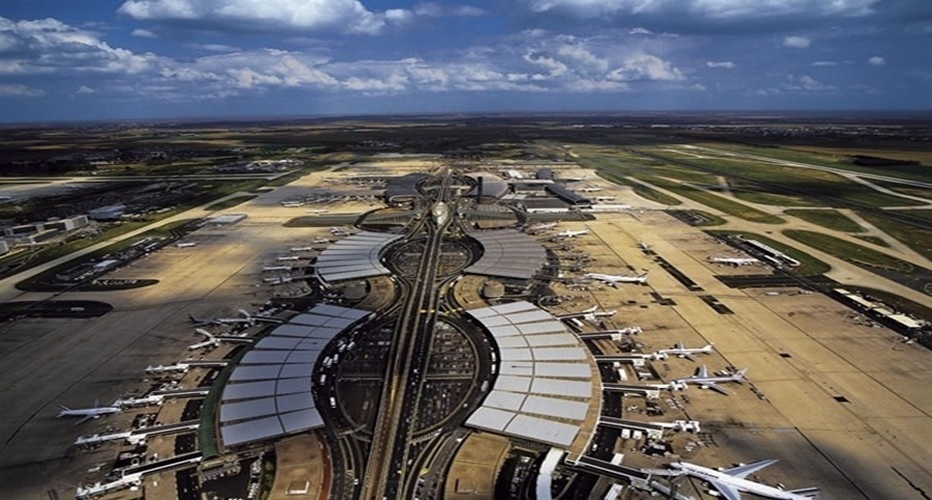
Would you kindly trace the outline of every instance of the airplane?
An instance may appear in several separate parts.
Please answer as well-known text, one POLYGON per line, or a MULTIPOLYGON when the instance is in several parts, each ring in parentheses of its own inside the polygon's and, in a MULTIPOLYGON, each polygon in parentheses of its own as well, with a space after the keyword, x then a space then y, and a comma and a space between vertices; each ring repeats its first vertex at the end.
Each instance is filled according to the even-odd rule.
POLYGON ((612 201, 616 200, 616 196, 598 196, 593 198, 593 201, 601 202, 604 201, 612 201))
POLYGON ((657 359, 665 359, 670 355, 674 355, 680 358, 688 359, 691 361, 696 361, 695 357, 691 354, 700 353, 711 353, 713 349, 713 344, 711 343, 701 348, 685 348, 682 342, 676 342, 678 343, 671 348, 658 350, 652 354, 659 357, 657 359))
POLYGON ((747 370, 746 368, 729 375, 711 376, 708 373, 707 366, 703 365, 698 369, 696 374, 690 377, 673 380, 676 382, 697 385, 704 389, 711 389, 725 395, 729 395, 728 391, 718 386, 717 383, 722 382, 734 382, 743 383, 747 370))
POLYGON ((202 342, 190 345, 188 347, 189 350, 195 350, 208 347, 214 347, 219 346, 220 340, 205 330, 196 327, 195 332, 202 335, 208 339, 202 342))
POLYGON ((245 323, 251 325, 255 324, 255 319, 246 311, 242 309, 237 310, 244 317, 236 318, 218 318, 214 317, 206 318, 197 318, 190 314, 189 315, 190 321, 196 325, 194 326, 216 326, 240 323, 245 323))
POLYGON ((791 490, 784 490, 744 478, 778 461, 771 459, 722 470, 717 470, 685 462, 679 462, 671 463, 670 466, 684 474, 704 481, 717 491, 722 497, 728 500, 742 500, 741 492, 748 493, 768 498, 784 500, 805 500, 818 497, 820 489, 813 487, 791 490))
POLYGON ((284 262, 285 261, 296 261, 302 259, 300 258, 302 257, 293 255, 291 256, 280 256, 275 260, 284 262))
POLYGON ((97 419, 105 415, 122 412, 121 408, 115 405, 101 407, 98 400, 95 400, 95 404, 93 408, 76 409, 72 409, 60 404, 60 410, 56 418, 77 416, 83 417, 74 424, 77 425, 91 419, 97 419))
POLYGON ((583 230, 579 230, 575 231, 571 230, 567 230, 557 233, 550 239, 554 240, 566 238, 574 238, 581 235, 588 234, 590 230, 585 229, 583 230))
POLYGON ((618 283, 624 283, 647 284, 647 272, 634 276, 611 275, 596 273, 588 273, 583 276, 585 278, 601 281, 613 287, 617 287, 618 283))
POLYGON ((577 313, 573 313, 557 316, 558 319, 565 320, 580 318, 593 323, 597 321, 596 318, 601 317, 609 317, 614 315, 616 311, 614 310, 597 312, 598 306, 594 306, 577 313))
POLYGON ((529 226, 526 228, 526 232, 534 234, 537 233, 552 229, 558 226, 559 222, 555 222, 551 223, 540 223, 529 226))
POLYGON ((754 265, 761 263, 761 261, 755 258, 749 257, 731 257, 713 256, 709 258, 710 262, 717 263, 727 264, 735 266, 739 266, 754 265))
POLYGON ((279 285, 292 282, 294 278, 289 276, 283 276, 279 277, 265 278, 262 281, 271 285, 279 285))
POLYGON ((576 191, 583 192, 594 192, 601 191, 601 188, 595 187, 588 187, 584 188, 577 188, 576 191))

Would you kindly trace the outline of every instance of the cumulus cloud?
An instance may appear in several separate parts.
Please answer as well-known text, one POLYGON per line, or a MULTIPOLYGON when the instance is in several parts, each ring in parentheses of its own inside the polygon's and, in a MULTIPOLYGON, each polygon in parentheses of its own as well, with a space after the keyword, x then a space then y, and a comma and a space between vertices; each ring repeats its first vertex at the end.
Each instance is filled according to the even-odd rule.
POLYGON ((801 36, 788 36, 784 38, 783 45, 787 47, 794 48, 807 48, 811 45, 811 41, 809 38, 801 36))
POLYGON ((719 62, 713 61, 706 61, 706 66, 710 68, 715 68, 732 69, 736 67, 736 63, 729 61, 723 61, 719 62))
POLYGON ((765 19, 775 17, 806 16, 863 16, 873 12, 872 8, 880 0, 787 0, 762 2, 758 0, 520 0, 536 13, 554 12, 572 15, 583 18, 594 18, 610 15, 678 15, 689 16, 694 19, 731 20, 765 19))
POLYGON ((143 29, 134 29, 131 33, 132 36, 141 38, 154 39, 158 38, 157 34, 149 30, 143 29))
POLYGON ((418 16, 431 17, 476 17, 485 15, 486 13, 483 9, 472 6, 465 5, 453 6, 432 2, 428 2, 415 5, 411 11, 418 16))
POLYGON ((46 93, 40 89, 36 89, 20 84, 0 84, 0 97, 35 97, 44 95, 46 93))
MULTIPOLYGON (((198 45, 192 48, 211 53, 195 57, 175 58, 112 47, 98 35, 51 19, 14 22, 0 17, 0 75, 16 75, 44 82, 56 77, 73 78, 77 94, 106 94, 110 96, 180 102, 266 93, 288 88, 320 92, 358 92, 368 94, 387 94, 409 92, 474 92, 499 91, 544 92, 614 92, 654 85, 668 85, 687 79, 655 40, 638 37, 580 37, 552 34, 542 31, 456 51, 435 53, 430 59, 412 58, 334 61, 328 48, 310 47, 299 50, 259 49, 244 50, 224 45, 198 45)), ((36 95, 43 91, 24 86, 4 85, 3 95, 36 95)))
POLYGON ((102 41, 94 33, 71 26, 54 19, 13 21, 0 16, 0 40, 4 40, 4 48, 0 52, 0 74, 97 73, 140 73, 158 64, 159 58, 151 54, 136 54, 128 50, 113 47, 102 41))
POLYGON ((127 0, 118 8, 118 13, 137 20, 195 23, 216 27, 246 30, 331 30, 359 34, 377 34, 389 23, 404 17, 400 9, 378 13, 370 11, 359 0, 127 0))
POLYGON ((886 64, 886 60, 882 57, 878 56, 874 56, 869 58, 867 62, 872 66, 878 67, 886 64))

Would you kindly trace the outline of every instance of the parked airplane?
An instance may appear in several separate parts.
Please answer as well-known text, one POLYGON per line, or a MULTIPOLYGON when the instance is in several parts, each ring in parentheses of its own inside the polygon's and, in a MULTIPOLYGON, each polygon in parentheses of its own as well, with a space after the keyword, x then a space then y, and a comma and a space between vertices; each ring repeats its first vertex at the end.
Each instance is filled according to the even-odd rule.
POLYGON ((656 359, 665 359, 670 355, 688 359, 695 362, 696 360, 693 354, 700 353, 711 353, 713 349, 713 345, 712 343, 700 348, 685 348, 682 342, 678 342, 672 348, 659 350, 653 353, 656 356, 660 356, 656 359))
POLYGON ((704 389, 711 389, 722 394, 729 395, 728 391, 718 386, 717 383, 724 382, 734 382, 743 383, 747 369, 743 369, 732 374, 716 376, 709 376, 707 366, 703 365, 698 369, 696 374, 690 377, 675 380, 675 382, 697 385, 704 389))
POLYGON ((236 318, 218 318, 214 317, 204 318, 199 318, 189 314, 190 321, 196 325, 194 326, 205 326, 209 325, 214 326, 233 324, 242 323, 246 323, 251 325, 255 323, 255 319, 246 311, 240 308, 238 311, 242 317, 236 318))
POLYGON ((554 222, 552 223, 540 223, 529 226, 526 228, 526 232, 534 234, 555 228, 558 226, 559 222, 554 222))
POLYGON ((220 340, 205 330, 196 327, 195 332, 202 335, 206 337, 206 340, 202 342, 190 345, 188 347, 189 350, 195 350, 208 347, 214 347, 219 346, 220 340))
POLYGON ((594 192, 601 191, 601 188, 595 187, 587 187, 583 188, 577 188, 576 191, 581 192, 594 192))
POLYGON ((776 460, 765 460, 724 470, 717 470, 685 462, 670 463, 671 467, 691 476, 706 482, 722 496, 728 500, 742 500, 741 492, 748 493, 768 498, 784 500, 805 500, 818 497, 819 489, 814 487, 791 490, 784 490, 744 478, 778 461, 776 460))
POLYGON ((598 273, 588 273, 583 276, 585 278, 601 281, 613 287, 617 287, 618 283, 624 283, 647 284, 647 272, 634 276, 610 275, 598 273))
POLYGON ((598 317, 609 317, 614 315, 616 311, 614 310, 597 312, 598 306, 594 306, 579 312, 561 315, 557 316, 558 319, 565 320, 570 320, 580 318, 586 321, 595 323, 598 317))
POLYGON ((731 257, 713 256, 708 259, 714 263, 719 263, 726 264, 734 266, 743 266, 760 264, 762 262, 756 258, 748 257, 731 257))
POLYGON ((555 240, 567 238, 574 238, 581 235, 588 234, 590 230, 585 229, 583 230, 566 230, 555 234, 551 239, 555 240))
POLYGON ((93 408, 76 409, 72 409, 60 404, 60 410, 56 418, 77 416, 82 418, 74 424, 77 425, 91 419, 97 419, 102 416, 115 413, 118 413, 123 410, 119 407, 114 405, 101 407, 98 400, 95 400, 95 404, 93 408))

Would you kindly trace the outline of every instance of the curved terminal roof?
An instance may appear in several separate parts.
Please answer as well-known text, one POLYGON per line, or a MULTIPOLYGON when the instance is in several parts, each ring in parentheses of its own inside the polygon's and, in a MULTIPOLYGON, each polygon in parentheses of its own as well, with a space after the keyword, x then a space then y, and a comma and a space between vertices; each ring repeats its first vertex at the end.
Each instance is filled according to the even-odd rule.
POLYGON ((389 244, 401 238, 402 234, 380 233, 364 231, 352 235, 331 245, 318 256, 315 267, 318 276, 325 282, 331 282, 350 279, 356 279, 389 274, 389 270, 380 263, 380 254, 389 244))
POLYGON ((590 205, 592 200, 573 191, 560 184, 550 184, 545 187, 547 192, 572 205, 590 205))
POLYGON ((417 173, 412 173, 406 175, 390 179, 387 184, 384 195, 386 201, 391 204, 408 202, 416 199, 419 195, 417 188, 417 184, 429 177, 425 174, 417 173))
POLYGON ((474 233, 470 235, 481 243, 484 250, 483 256, 475 263, 464 270, 466 272, 475 274, 529 280, 546 263, 546 252, 544 248, 537 240, 530 236, 512 229, 474 233))
POLYGON ((465 196, 470 197, 479 197, 479 184, 481 181, 482 191, 482 198, 489 198, 498 199, 507 194, 509 187, 508 183, 499 177, 491 174, 482 172, 483 173, 470 173, 465 175, 474 181, 478 184, 470 190, 465 196))
POLYGON ((474 427, 511 436, 568 448, 579 432, 579 427, 590 410, 589 400, 593 390, 593 373, 586 349, 582 347, 576 336, 568 332, 563 324, 547 312, 527 302, 524 301, 466 311, 492 334, 499 349, 498 375, 481 407, 470 416, 466 423, 474 427))
POLYGON ((225 446, 235 446, 278 437, 320 427, 324 424, 311 391, 314 382, 311 377, 318 357, 326 345, 340 332, 369 313, 365 311, 329 305, 318 305, 277 328, 254 345, 235 368, 222 392, 219 417, 221 439, 225 446))

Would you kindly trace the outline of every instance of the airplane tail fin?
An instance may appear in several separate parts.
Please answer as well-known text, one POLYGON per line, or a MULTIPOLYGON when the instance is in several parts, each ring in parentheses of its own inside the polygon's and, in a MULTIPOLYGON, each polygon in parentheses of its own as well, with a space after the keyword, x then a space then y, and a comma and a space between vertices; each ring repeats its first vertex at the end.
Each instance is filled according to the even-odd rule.
POLYGON ((72 409, 64 405, 59 405, 60 407, 60 412, 58 416, 56 418, 63 416, 63 413, 71 410, 72 409))
POLYGON ((745 378, 748 370, 749 369, 745 368, 741 370, 740 370, 735 374, 738 375, 742 378, 745 378))

